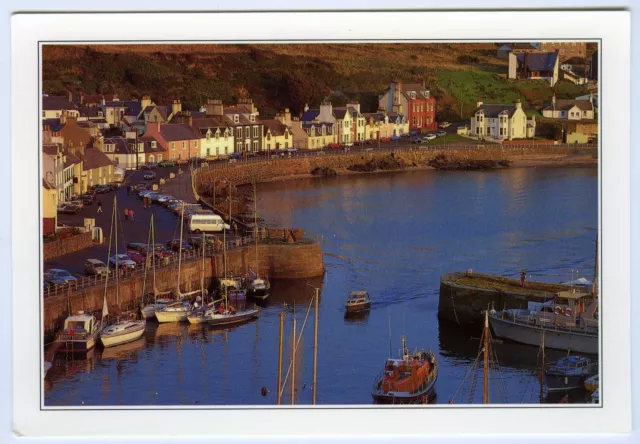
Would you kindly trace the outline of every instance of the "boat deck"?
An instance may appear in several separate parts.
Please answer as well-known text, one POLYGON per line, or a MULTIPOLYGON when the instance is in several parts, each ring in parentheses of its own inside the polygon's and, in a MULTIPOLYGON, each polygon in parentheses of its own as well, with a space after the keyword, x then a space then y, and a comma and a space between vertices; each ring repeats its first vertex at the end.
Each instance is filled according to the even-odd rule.
POLYGON ((526 281, 525 286, 522 287, 519 279, 511 279, 498 276, 476 273, 469 275, 465 273, 452 273, 442 277, 446 281, 457 285, 481 289, 491 290, 515 293, 520 293, 524 295, 553 295, 561 291, 565 291, 569 290, 569 286, 557 284, 553 284, 534 281, 526 281))

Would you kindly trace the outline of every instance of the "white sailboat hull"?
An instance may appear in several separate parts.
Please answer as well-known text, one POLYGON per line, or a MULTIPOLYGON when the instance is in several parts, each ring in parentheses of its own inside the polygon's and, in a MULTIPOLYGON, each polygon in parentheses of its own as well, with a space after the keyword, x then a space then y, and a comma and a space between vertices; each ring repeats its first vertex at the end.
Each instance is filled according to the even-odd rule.
POLYGON ((101 335, 101 341, 104 347, 110 347, 119 345, 134 341, 142 337, 143 333, 144 334, 146 322, 142 321, 138 327, 122 332, 111 334, 107 334, 103 332, 101 335))
POLYGON ((154 312, 159 323, 175 322, 179 322, 186 321, 190 312, 188 311, 167 311, 162 310, 154 312))
POLYGON ((151 304, 144 307, 143 307, 141 311, 143 316, 145 320, 155 319, 156 317, 155 312, 161 310, 165 308, 167 304, 164 304, 158 303, 156 304, 151 304))

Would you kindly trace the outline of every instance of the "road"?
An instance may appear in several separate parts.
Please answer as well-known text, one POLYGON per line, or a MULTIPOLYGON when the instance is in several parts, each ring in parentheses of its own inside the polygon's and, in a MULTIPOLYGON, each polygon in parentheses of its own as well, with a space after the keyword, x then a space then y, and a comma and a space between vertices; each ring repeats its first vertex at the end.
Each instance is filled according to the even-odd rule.
MULTIPOLYGON (((107 262, 112 214, 115 196, 117 200, 118 253, 124 253, 126 244, 130 242, 136 242, 147 243, 149 234, 150 218, 154 214, 155 241, 166 245, 167 241, 180 238, 180 217, 175 215, 168 209, 158 204, 152 204, 150 208, 145 209, 142 200, 135 194, 127 195, 127 185, 142 183, 157 183, 160 178, 168 178, 170 173, 177 173, 177 167, 171 168, 159 168, 155 170, 157 177, 153 182, 142 180, 146 170, 128 172, 123 185, 117 191, 96 195, 102 204, 102 213, 97 212, 98 207, 96 203, 87 206, 77 215, 58 214, 58 225, 84 226, 84 218, 94 218, 96 226, 102 228, 105 239, 103 244, 45 261, 44 270, 51 268, 62 268, 73 274, 84 275, 84 260, 92 258, 107 262), (124 220, 124 208, 134 209, 134 220, 124 220)), ((176 191, 179 186, 181 192, 176 194, 190 193, 191 200, 195 201, 192 195, 188 169, 184 169, 183 174, 171 179, 161 189, 167 193, 176 191)), ((183 237, 186 241, 190 236, 185 227, 183 237)), ((115 245, 112 245, 111 255, 115 254, 115 245)), ((227 236, 229 240, 234 236, 227 236)))

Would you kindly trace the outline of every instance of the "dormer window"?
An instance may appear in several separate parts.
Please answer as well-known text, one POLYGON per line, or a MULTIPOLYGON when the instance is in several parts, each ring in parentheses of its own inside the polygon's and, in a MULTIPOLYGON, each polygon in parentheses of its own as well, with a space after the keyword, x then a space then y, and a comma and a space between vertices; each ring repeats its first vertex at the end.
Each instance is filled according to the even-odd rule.
POLYGON ((322 135, 324 136, 326 133, 326 127, 324 126, 322 126, 322 135))
POLYGON ((98 111, 98 117, 103 117, 103 113, 102 111, 98 111))
POLYGON ((239 115, 235 114, 237 115, 234 115, 234 123, 239 123, 239 115))
POLYGON ((416 97, 416 93, 413 91, 410 92, 410 97, 413 99, 417 98, 416 97))
POLYGON ((250 117, 250 122, 255 122, 255 115, 251 114, 250 117))
POLYGON ((215 137, 217 139, 219 139, 220 135, 220 130, 218 130, 220 129, 216 130, 215 137))
POLYGON ((151 147, 152 149, 156 149, 157 147, 157 143, 154 139, 154 141, 151 141, 151 147))

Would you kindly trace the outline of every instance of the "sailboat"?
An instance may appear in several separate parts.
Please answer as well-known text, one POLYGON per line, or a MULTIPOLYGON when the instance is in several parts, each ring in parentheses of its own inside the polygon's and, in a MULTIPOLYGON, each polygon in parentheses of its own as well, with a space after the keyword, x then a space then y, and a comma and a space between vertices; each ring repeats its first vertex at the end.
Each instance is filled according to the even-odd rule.
MULTIPOLYGON (((470 375, 472 375, 471 380, 471 385, 468 394, 467 403, 472 403, 474 397, 479 364, 481 354, 483 358, 483 387, 482 404, 487 404, 491 403, 490 397, 489 374, 491 368, 499 369, 496 355, 492 345, 493 342, 489 326, 489 310, 485 310, 485 316, 484 327, 478 354, 476 359, 457 390, 449 402, 449 404, 454 404, 455 399, 470 375)), ((507 403, 506 393, 503 393, 503 402, 507 403)), ((499 388, 498 384, 495 388, 499 388)))
POLYGON ((255 260, 256 272, 249 268, 249 274, 246 280, 247 290, 247 294, 253 298, 263 300, 267 299, 269 295, 270 285, 269 281, 265 278, 261 278, 259 275, 258 242, 258 238, 257 209, 257 199, 256 186, 254 181, 253 185, 254 197, 254 227, 255 249, 255 260))
MULTIPOLYGON (((109 347, 118 345, 137 340, 143 335, 146 324, 146 320, 136 320, 130 319, 128 320, 118 321, 114 324, 108 325, 103 329, 100 335, 100 339, 104 347, 109 347)), ((117 199, 114 195, 112 228, 115 233, 115 257, 118 258, 117 248, 118 240, 117 215, 117 199)), ((109 276, 108 272, 105 281, 104 298, 102 314, 102 322, 105 326, 108 313, 107 295, 109 276)), ((115 268, 116 288, 116 295, 119 295, 119 264, 116 258, 115 268)), ((110 255, 112 237, 110 235, 109 242, 109 249, 108 254, 110 255)))
POLYGON ((187 318, 190 324, 199 324, 208 322, 206 315, 212 312, 214 306, 214 302, 207 304, 204 298, 205 294, 204 281, 205 255, 205 235, 203 232, 202 237, 202 258, 201 281, 201 290, 202 298, 201 300, 202 306, 200 307, 197 306, 197 301, 194 305, 194 310, 189 314, 187 318))
POLYGON ((151 260, 152 264, 153 286, 154 302, 145 306, 141 309, 142 314, 145 319, 155 319, 156 317, 155 312, 161 310, 174 301, 167 298, 158 298, 159 295, 169 294, 171 292, 158 292, 156 284, 156 265, 155 258, 156 260, 155 247, 155 237, 154 216, 152 213, 150 221, 150 228, 149 237, 150 243, 147 244, 147 260, 151 260))
MULTIPOLYGON (((205 313, 205 318, 209 325, 220 326, 232 325, 244 322, 259 317, 259 309, 251 309, 237 310, 234 306, 229 306, 228 297, 227 286, 223 284, 223 290, 224 298, 218 306, 218 310, 210 310, 205 313)), ((227 275, 226 258, 226 230, 223 229, 223 246, 224 268, 225 280, 227 275)))
POLYGON ((192 309, 191 304, 186 300, 184 298, 200 291, 200 290, 186 294, 181 294, 180 289, 181 259, 182 259, 182 245, 184 222, 184 206, 181 211, 180 236, 180 243, 179 254, 177 287, 178 301, 167 305, 167 306, 154 312, 159 323, 170 322, 177 322, 186 321, 192 309))

